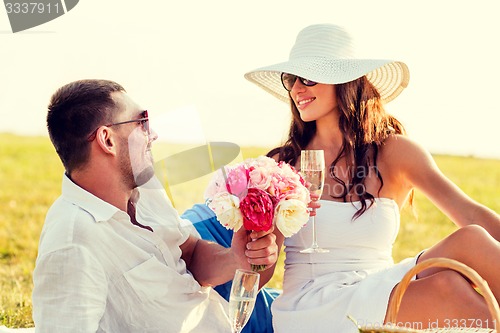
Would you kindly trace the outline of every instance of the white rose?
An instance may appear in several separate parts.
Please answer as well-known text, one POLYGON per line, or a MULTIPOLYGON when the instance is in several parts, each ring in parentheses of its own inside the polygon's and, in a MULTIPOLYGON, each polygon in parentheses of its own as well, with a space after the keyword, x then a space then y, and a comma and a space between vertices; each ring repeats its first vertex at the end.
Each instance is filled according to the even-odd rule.
POLYGON ((295 199, 289 199, 287 200, 282 200, 278 205, 276 209, 275 218, 275 222, 277 227, 280 231, 285 237, 289 237, 298 232, 307 222, 309 218, 309 212, 307 206, 303 201, 295 199))
POLYGON ((222 193, 217 193, 212 201, 208 204, 209 208, 213 210, 217 217, 220 223, 227 229, 232 229, 237 232, 243 224, 243 217, 239 208, 239 201, 238 197, 225 192, 222 193))

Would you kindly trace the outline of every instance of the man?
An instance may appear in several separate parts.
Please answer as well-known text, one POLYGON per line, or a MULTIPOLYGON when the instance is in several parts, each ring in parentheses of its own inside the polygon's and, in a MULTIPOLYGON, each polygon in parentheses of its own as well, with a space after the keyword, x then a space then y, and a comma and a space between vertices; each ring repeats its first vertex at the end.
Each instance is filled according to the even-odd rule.
POLYGON ((64 85, 52 97, 48 109, 47 124, 50 137, 66 171, 63 178, 62 193, 48 212, 40 240, 38 257, 34 273, 33 314, 37 333, 48 332, 229 332, 230 328, 226 313, 227 303, 211 287, 231 280, 237 268, 250 268, 250 264, 272 266, 277 260, 277 248, 273 234, 264 232, 248 234, 244 229, 234 235, 231 247, 227 248, 194 237, 171 205, 161 185, 154 176, 151 144, 158 136, 149 126, 148 114, 133 101, 118 83, 102 80, 81 80, 64 85))

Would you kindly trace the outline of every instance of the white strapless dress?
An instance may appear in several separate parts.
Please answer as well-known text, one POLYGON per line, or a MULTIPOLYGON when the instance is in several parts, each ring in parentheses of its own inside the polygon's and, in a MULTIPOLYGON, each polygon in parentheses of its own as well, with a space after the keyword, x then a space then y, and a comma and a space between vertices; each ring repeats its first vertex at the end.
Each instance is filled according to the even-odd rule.
POLYGON ((292 237, 285 239, 285 271, 283 285, 283 293, 272 303, 273 323, 274 329, 276 333, 305 332, 330 332, 341 333, 358 332, 354 324, 346 317, 350 315, 361 325, 382 325, 386 312, 391 291, 407 271, 415 265, 418 255, 394 265, 392 254, 392 247, 398 233, 400 224, 399 208, 396 202, 390 199, 378 198, 372 207, 356 220, 351 220, 361 203, 347 203, 321 200, 321 208, 317 210, 316 223, 318 242, 319 246, 330 249, 330 253, 303 254, 298 251, 310 246, 312 239, 311 222, 292 237))

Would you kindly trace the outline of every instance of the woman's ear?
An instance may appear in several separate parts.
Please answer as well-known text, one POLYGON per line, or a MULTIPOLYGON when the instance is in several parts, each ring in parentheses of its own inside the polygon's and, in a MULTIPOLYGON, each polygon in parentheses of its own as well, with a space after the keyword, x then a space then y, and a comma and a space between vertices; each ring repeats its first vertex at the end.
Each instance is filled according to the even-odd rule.
POLYGON ((105 126, 101 126, 97 131, 96 136, 96 141, 103 152, 103 153, 116 155, 116 143, 115 138, 111 129, 105 126))

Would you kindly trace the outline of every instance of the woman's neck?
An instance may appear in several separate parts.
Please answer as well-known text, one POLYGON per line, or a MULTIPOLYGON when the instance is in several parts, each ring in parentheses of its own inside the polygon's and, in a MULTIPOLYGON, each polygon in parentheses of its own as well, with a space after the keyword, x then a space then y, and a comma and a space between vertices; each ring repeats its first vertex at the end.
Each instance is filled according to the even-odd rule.
POLYGON ((316 120, 316 132, 314 136, 308 145, 307 149, 322 149, 326 151, 338 151, 342 145, 343 141, 343 135, 340 130, 339 125, 338 117, 327 117, 320 119, 316 120))

